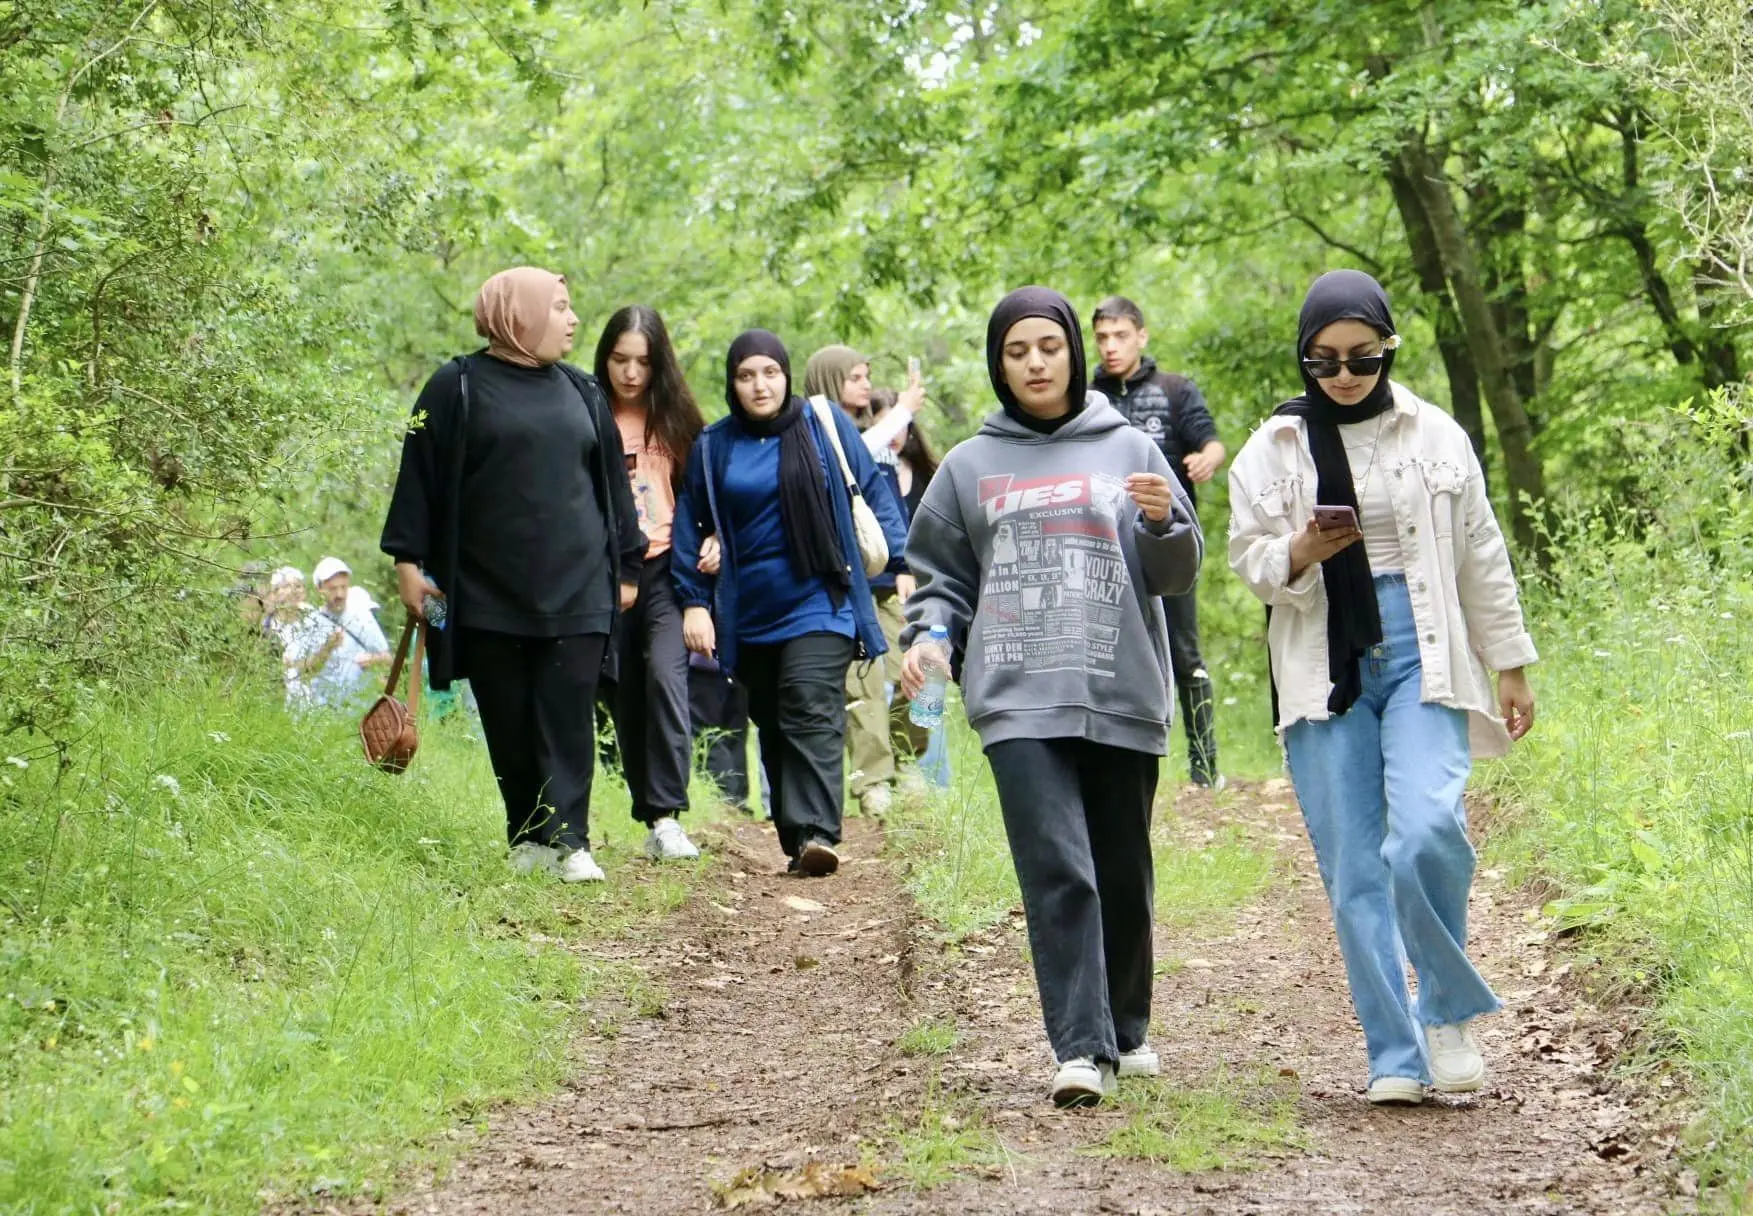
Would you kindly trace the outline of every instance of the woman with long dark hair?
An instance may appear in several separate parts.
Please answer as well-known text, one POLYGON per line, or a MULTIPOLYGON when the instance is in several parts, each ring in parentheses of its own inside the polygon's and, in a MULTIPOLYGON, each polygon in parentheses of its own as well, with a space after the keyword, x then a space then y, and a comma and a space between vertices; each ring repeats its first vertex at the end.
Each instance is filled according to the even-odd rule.
POLYGON ((672 523, 687 455, 705 423, 683 376, 662 317, 651 307, 632 304, 613 313, 596 344, 595 377, 609 390, 639 524, 647 540, 637 600, 624 617, 618 635, 618 675, 609 696, 623 772, 631 792, 633 817, 649 828, 644 852, 654 860, 684 859, 699 856, 676 817, 687 809, 692 752, 688 659, 671 573, 672 523))
POLYGON ((1501 755, 1533 725, 1534 698, 1523 668, 1535 660, 1506 546, 1471 442, 1454 419, 1389 378, 1399 340, 1381 284, 1363 272, 1338 269, 1315 280, 1301 309, 1296 354, 1305 392, 1284 404, 1250 437, 1230 470, 1230 564, 1269 611, 1268 643, 1279 730, 1331 910, 1368 1056, 1367 1101, 1379 1105, 1420 1104, 1427 1084, 1446 1094, 1477 1090, 1487 1071, 1471 1023, 1501 1005, 1466 953, 1467 909, 1475 863, 1462 801, 1473 755, 1501 755), (1407 992, 1406 961, 1418 975, 1416 1004, 1407 992))
POLYGON ((851 493, 841 471, 840 449, 860 492, 879 518, 891 553, 890 569, 898 569, 906 537, 898 506, 885 487, 851 420, 835 407, 820 410, 792 392, 788 354, 778 338, 763 329, 739 335, 726 356, 726 391, 730 415, 706 428, 693 450, 676 510, 672 572, 684 610, 683 632, 690 651, 715 656, 745 687, 771 789, 770 810, 792 869, 809 877, 831 874, 839 865, 846 714, 843 691, 848 667, 855 659, 874 660, 886 649, 853 526, 851 493), (717 552, 701 556, 709 538, 717 552))
POLYGON ((430 630, 428 650, 431 687, 442 690, 466 675, 476 696, 493 769, 505 806, 513 867, 548 870, 566 881, 601 881, 604 876, 589 852, 588 818, 595 761, 593 705, 610 633, 619 612, 634 601, 645 546, 629 491, 619 436, 608 402, 594 378, 563 362, 577 326, 564 276, 523 266, 490 277, 476 298, 475 324, 487 347, 446 364, 429 379, 414 407, 419 423, 409 429, 380 545, 396 562, 399 596, 411 614, 424 617, 427 598, 446 600, 444 627, 430 630))

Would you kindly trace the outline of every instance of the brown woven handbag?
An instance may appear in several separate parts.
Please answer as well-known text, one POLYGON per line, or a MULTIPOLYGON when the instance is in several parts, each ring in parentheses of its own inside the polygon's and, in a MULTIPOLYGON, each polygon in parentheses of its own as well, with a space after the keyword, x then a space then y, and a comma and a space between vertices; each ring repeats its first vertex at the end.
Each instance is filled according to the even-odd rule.
POLYGON ((410 614, 388 676, 385 691, 364 715, 359 729, 365 755, 369 762, 387 773, 399 774, 407 769, 418 748, 417 714, 423 669, 427 625, 410 614), (413 665, 408 680, 408 698, 406 703, 396 698, 396 688, 402 674, 411 639, 415 640, 413 665))

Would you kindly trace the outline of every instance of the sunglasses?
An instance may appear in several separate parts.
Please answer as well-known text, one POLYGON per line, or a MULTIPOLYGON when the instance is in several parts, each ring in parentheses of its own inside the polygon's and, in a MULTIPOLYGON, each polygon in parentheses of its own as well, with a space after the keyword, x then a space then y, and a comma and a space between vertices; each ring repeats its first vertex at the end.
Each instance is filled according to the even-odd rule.
POLYGON ((1387 357, 1385 352, 1370 355, 1341 358, 1305 358, 1301 360, 1302 368, 1313 378, 1319 380, 1333 379, 1339 376, 1343 368, 1360 377, 1375 375, 1383 369, 1387 357))

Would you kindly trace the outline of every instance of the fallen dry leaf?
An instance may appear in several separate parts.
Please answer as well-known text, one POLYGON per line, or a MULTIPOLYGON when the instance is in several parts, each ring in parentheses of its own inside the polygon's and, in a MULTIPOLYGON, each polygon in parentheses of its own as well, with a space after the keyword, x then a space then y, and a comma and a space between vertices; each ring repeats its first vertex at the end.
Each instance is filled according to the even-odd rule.
POLYGON ((787 1199, 807 1199, 831 1197, 855 1197, 881 1188, 873 1168, 868 1166, 834 1166, 812 1161, 798 1170, 780 1171, 757 1166, 744 1169, 727 1183, 712 1185, 715 1199, 723 1210, 770 1206, 787 1199))

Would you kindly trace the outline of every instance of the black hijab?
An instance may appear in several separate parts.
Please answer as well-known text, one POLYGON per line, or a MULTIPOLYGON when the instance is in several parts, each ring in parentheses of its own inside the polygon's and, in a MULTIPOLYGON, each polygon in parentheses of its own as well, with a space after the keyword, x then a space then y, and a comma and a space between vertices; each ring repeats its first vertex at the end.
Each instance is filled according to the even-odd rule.
MULTIPOLYGON (((1352 473, 1339 429, 1340 424, 1367 421, 1394 407, 1389 377, 1395 351, 1387 349, 1381 375, 1369 395, 1356 405, 1341 405, 1328 396, 1301 363, 1317 333, 1335 322, 1348 319, 1366 323, 1385 339, 1396 333, 1385 291, 1373 277, 1355 270, 1336 270, 1320 276, 1310 288, 1301 311, 1296 355, 1306 393, 1280 406, 1274 413, 1303 418, 1318 479, 1316 501, 1322 505, 1345 505, 1359 512, 1352 473)), ((1331 690, 1328 703, 1330 713, 1345 714, 1361 693, 1360 657, 1382 640, 1382 627, 1367 554, 1360 540, 1322 563, 1322 576, 1328 602, 1327 633, 1331 690)))
POLYGON ((1041 434, 1052 434, 1085 408, 1088 380, 1080 323, 1070 303, 1061 293, 1043 287, 1031 286, 1014 290, 1001 300, 992 313, 988 323, 986 349, 990 381, 1005 413, 1026 428, 1041 434), (1003 349, 1007 333, 1018 321, 1031 317, 1045 318, 1057 323, 1065 333, 1071 362, 1071 377, 1068 389, 1069 412, 1057 418, 1041 420, 1023 409, 1004 378, 1003 349))
POLYGON ((848 563, 841 545, 827 488, 823 462, 803 416, 811 408, 803 399, 792 394, 788 353, 779 338, 767 330, 755 329, 744 332, 731 344, 726 363, 726 401, 738 427, 758 438, 780 437, 779 501, 782 520, 794 573, 801 578, 817 576, 824 580, 836 609, 851 585, 848 563), (750 415, 739 399, 735 383, 737 369, 744 360, 754 356, 769 356, 779 364, 785 376, 784 403, 776 416, 761 420, 750 415))

